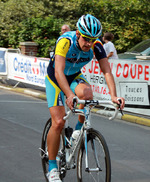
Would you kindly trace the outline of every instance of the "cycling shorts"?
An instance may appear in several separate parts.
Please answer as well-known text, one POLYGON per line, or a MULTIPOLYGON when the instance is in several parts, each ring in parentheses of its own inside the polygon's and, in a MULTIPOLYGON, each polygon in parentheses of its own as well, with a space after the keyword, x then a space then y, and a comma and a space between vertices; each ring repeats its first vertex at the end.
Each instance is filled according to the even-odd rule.
MULTIPOLYGON (((51 72, 51 74, 49 77, 48 75, 45 77, 46 91, 47 100, 48 104, 48 108, 55 106, 64 106, 64 94, 60 88, 55 77, 53 73, 51 72)), ((68 82, 70 87, 74 94, 75 94, 75 89, 78 84, 83 83, 88 83, 88 82, 81 72, 79 72, 77 73, 72 75, 66 76, 66 78, 68 82)), ((52 71, 52 69, 50 70, 52 71)), ((53 71, 54 73, 54 70, 53 71)))

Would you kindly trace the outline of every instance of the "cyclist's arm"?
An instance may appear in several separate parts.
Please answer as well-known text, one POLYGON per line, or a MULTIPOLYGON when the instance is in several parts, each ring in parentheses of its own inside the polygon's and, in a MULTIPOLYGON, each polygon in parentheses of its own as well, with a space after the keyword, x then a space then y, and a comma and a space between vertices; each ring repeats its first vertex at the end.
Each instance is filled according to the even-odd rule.
POLYGON ((60 87, 67 97, 68 97, 73 94, 73 93, 70 88, 68 82, 64 73, 65 65, 65 58, 63 56, 57 55, 55 57, 55 76, 58 83, 60 87))
POLYGON ((73 109, 73 107, 72 100, 75 95, 74 94, 70 88, 68 82, 64 73, 65 65, 65 58, 67 53, 69 49, 69 43, 67 39, 65 40, 60 40, 60 43, 59 41, 56 47, 55 54, 55 76, 58 83, 61 89, 64 93, 66 95, 67 99, 66 101, 68 106, 72 109, 73 109))
MULTIPOLYGON (((114 78, 112 74, 108 60, 106 54, 102 45, 98 40, 96 43, 95 41, 94 50, 95 56, 99 63, 99 65, 105 77, 106 82, 108 86, 112 101, 119 104, 118 99, 117 101, 118 97, 117 96, 115 83, 114 78)), ((122 110, 124 108, 124 104, 125 104, 124 98, 120 98, 122 102, 121 107, 122 110)))
POLYGON ((104 58, 98 61, 101 69, 105 77, 106 82, 109 89, 109 90, 111 97, 112 102, 114 102, 118 104, 120 104, 120 101, 119 103, 118 99, 121 99, 121 105, 120 108, 123 109, 125 104, 125 102, 124 98, 120 97, 118 98, 117 96, 116 87, 113 75, 112 74, 109 63, 107 58, 104 58))
POLYGON ((106 82, 108 86, 110 93, 112 101, 114 97, 117 97, 116 88, 114 78, 111 72, 111 71, 108 60, 107 58, 104 58, 98 61, 100 66, 101 70, 103 73, 105 77, 106 82))

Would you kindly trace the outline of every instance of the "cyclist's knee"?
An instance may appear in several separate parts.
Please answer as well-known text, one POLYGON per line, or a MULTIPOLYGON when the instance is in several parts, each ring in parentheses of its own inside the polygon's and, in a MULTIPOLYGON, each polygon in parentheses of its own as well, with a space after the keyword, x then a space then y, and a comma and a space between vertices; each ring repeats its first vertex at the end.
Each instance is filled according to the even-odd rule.
POLYGON ((84 88, 83 91, 82 89, 79 95, 76 95, 80 98, 78 99, 88 100, 92 100, 93 99, 93 95, 92 91, 90 87, 86 87, 88 88, 84 88))
POLYGON ((63 119, 59 119, 55 120, 52 120, 52 126, 54 130, 58 133, 62 133, 61 132, 63 128, 65 123, 63 119))
POLYGON ((89 92, 89 93, 83 95, 82 99, 85 100, 92 100, 93 98, 93 94, 89 92))
POLYGON ((54 132, 61 133, 62 130, 64 126, 65 122, 63 119, 64 114, 65 116, 65 111, 64 107, 60 106, 56 106, 58 107, 53 107, 49 108, 52 120, 52 129, 56 131, 54 132))

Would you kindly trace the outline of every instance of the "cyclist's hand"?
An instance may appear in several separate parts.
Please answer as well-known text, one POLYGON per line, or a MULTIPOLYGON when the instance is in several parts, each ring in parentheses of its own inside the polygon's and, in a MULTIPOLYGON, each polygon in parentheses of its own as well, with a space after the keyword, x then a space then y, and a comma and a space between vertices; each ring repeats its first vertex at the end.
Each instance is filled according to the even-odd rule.
POLYGON ((125 99, 122 97, 112 97, 112 102, 117 103, 119 106, 120 104, 120 108, 122 111, 125 105, 125 99))
POLYGON ((70 95, 68 98, 67 96, 66 103, 67 105, 72 111, 74 107, 73 98, 76 96, 74 94, 70 95))

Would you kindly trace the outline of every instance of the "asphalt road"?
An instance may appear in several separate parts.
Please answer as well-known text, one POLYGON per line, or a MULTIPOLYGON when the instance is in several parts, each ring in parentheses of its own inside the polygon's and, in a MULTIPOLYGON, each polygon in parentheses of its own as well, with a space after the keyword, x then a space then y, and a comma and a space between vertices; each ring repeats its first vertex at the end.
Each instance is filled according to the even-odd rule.
MULTIPOLYGON (((1 89, 0 90, 0 182, 45 182, 42 170, 40 157, 39 154, 40 153, 39 148, 41 144, 41 140, 42 132, 44 125, 50 116, 47 107, 46 101, 27 96, 1 89)), ((112 168, 112 182, 150 182, 150 127, 142 126, 135 124, 128 123, 121 120, 117 120, 109 121, 105 118, 98 115, 93 115, 92 117, 94 121, 93 126, 103 134, 108 144, 111 156, 112 168)), ((76 182, 76 171, 74 170, 68 172, 65 182, 76 182)), ((70 125, 74 125, 72 122, 70 125)))

